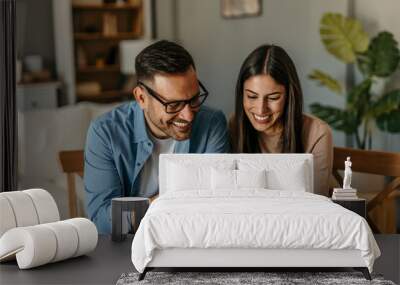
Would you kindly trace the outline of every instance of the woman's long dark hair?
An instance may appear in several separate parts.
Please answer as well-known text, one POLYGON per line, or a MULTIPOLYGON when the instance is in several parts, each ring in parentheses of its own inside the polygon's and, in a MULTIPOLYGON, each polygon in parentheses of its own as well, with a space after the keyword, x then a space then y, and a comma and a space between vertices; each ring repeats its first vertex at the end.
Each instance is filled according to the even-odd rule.
POLYGON ((235 113, 230 125, 231 133, 231 141, 232 151, 238 153, 261 153, 258 137, 258 131, 254 129, 243 109, 243 94, 244 82, 252 76, 265 74, 270 76, 279 84, 283 85, 286 90, 286 97, 284 111, 281 118, 283 125, 282 139, 283 143, 282 151, 285 153, 303 153, 304 149, 302 141, 302 120, 303 98, 300 84, 294 63, 284 49, 278 46, 272 45, 262 45, 253 51, 245 60, 240 70, 236 86, 235 113))

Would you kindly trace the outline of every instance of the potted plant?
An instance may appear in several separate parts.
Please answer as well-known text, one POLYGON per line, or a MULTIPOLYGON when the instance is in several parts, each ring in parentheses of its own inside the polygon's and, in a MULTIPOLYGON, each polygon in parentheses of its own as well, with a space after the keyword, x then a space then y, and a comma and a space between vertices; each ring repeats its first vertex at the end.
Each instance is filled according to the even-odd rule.
POLYGON ((399 66, 400 56, 398 44, 391 33, 386 31, 380 32, 370 40, 368 36, 363 29, 361 23, 354 19, 345 17, 339 14, 327 13, 322 16, 320 24, 320 34, 322 42, 328 52, 346 64, 355 64, 362 77, 361 82, 344 92, 341 83, 325 72, 315 69, 308 77, 339 95, 346 93, 346 107, 342 109, 337 107, 324 105, 317 103, 310 105, 311 112, 325 121, 335 129, 354 136, 357 147, 362 149, 371 148, 374 123, 380 130, 392 133, 400 133, 400 89, 392 90, 373 95, 372 88, 382 79, 389 79, 399 66))

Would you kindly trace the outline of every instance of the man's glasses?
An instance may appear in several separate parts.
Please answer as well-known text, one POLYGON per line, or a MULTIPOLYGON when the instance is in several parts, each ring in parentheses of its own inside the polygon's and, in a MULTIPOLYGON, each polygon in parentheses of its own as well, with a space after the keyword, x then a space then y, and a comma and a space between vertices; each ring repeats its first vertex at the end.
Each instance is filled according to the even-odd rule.
POLYGON ((204 102, 209 94, 208 92, 201 82, 199 80, 198 82, 201 89, 200 93, 191 98, 192 99, 185 100, 166 102, 162 100, 163 96, 162 96, 142 82, 138 80, 138 84, 142 86, 146 89, 147 93, 158 101, 165 107, 166 113, 171 114, 177 113, 184 109, 187 103, 191 108, 193 108, 194 109, 200 107, 204 102))

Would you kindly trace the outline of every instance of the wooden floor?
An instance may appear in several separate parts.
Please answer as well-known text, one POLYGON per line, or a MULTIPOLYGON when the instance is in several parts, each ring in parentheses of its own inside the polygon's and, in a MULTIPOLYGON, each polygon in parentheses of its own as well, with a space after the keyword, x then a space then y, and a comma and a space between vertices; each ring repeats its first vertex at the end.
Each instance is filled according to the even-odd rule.
POLYGON ((400 234, 386 235, 379 235, 374 235, 377 242, 381 251, 381 257, 376 260, 374 267, 374 273, 384 274, 385 279, 392 280, 395 284, 400 284, 400 234))

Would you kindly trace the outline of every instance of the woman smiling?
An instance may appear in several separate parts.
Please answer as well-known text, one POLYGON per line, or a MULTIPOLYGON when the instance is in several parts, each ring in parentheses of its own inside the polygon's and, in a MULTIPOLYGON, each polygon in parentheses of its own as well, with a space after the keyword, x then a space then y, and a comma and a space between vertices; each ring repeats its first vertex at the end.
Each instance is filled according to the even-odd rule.
POLYGON ((303 96, 295 66, 287 53, 281 47, 272 45, 263 45, 254 50, 245 60, 240 70, 236 86, 235 112, 230 121, 231 145, 233 152, 240 153, 312 153, 314 158, 314 193, 328 196, 329 178, 332 167, 332 135, 329 126, 320 119, 303 113, 303 96))

